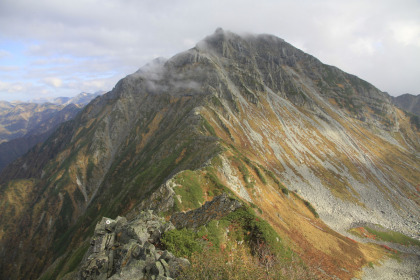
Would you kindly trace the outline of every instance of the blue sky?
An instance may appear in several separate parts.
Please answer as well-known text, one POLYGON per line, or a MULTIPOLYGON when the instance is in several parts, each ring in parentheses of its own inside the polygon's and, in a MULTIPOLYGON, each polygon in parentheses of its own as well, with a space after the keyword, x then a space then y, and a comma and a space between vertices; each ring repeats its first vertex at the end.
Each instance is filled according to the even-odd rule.
POLYGON ((111 90, 117 81, 153 59, 160 56, 169 58, 177 53, 192 47, 200 40, 213 32, 218 26, 234 32, 267 33, 275 35, 318 58, 325 63, 336 66, 347 72, 357 75, 392 95, 407 93, 420 94, 420 4, 419 0, 357 0, 351 1, 329 0, 305 0, 287 1, 261 0, 257 1, 243 0, 208 1, 190 0, 77 0, 67 1, 45 0, 0 0, 0 100, 26 100, 62 96, 72 96, 84 91, 111 90))

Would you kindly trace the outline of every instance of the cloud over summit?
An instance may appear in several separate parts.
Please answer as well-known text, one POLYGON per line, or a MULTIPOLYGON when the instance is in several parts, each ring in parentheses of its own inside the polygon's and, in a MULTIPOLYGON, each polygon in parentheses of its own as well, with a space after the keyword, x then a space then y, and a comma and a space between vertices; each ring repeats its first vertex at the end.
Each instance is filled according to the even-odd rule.
POLYGON ((0 5, 0 80, 3 85, 0 90, 0 99, 31 99, 42 91, 46 95, 74 95, 82 91, 110 90, 119 79, 134 72, 143 65, 157 57, 169 57, 189 48, 220 26, 234 32, 269 33, 279 37, 315 56, 325 63, 334 65, 371 82, 382 90, 396 95, 408 92, 419 93, 420 55, 420 2, 413 0, 334 1, 330 0, 311 1, 307 0, 285 1, 259 0, 203 1, 181 0, 174 1, 126 0, 117 1, 83 0, 64 1, 42 0, 37 1, 21 0, 1 0, 0 5), (14 96, 9 95, 13 88, 14 96))

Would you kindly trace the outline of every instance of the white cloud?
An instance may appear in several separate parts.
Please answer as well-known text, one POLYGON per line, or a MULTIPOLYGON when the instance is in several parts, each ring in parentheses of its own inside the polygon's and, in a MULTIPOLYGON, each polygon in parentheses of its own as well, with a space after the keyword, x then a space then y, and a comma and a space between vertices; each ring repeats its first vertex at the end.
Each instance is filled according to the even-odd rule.
MULTIPOLYGON (((409 45, 414 45, 420 47, 420 22, 413 22, 415 21, 407 22, 402 21, 398 22, 394 22, 390 24, 390 29, 392 30, 394 37, 397 42, 401 43, 406 46, 409 45)), ((419 16, 420 18, 420 13, 419 16)))
POLYGON ((375 43, 374 39, 370 38, 357 38, 355 42, 350 45, 350 49, 356 53, 360 54, 364 54, 373 55, 380 43, 375 43))
MULTIPOLYGON (((420 93, 420 80, 414 76, 420 73, 420 50, 420 2, 416 0, 360 0, 348 1, 326 0, 313 1, 309 0, 282 1, 266 0, 253 1, 249 0, 213 1, 181 0, 174 1, 156 0, 135 1, 131 0, 112 1, 88 0, 56 1, 52 0, 1 0, 0 5, 0 48, 11 41, 23 44, 22 54, 0 52, 0 58, 15 58, 19 60, 19 69, 0 70, 0 80, 13 83, 42 80, 63 94, 73 90, 73 94, 103 86, 108 91, 118 79, 135 71, 155 57, 169 57, 193 46, 201 39, 210 34, 218 27, 237 32, 268 33, 282 38, 325 62, 362 77, 382 89, 394 94, 400 94, 405 92, 420 93), (60 80, 51 81, 51 76, 60 80)), ((31 90, 27 90, 27 95, 36 93, 31 90)), ((4 97, 0 91, 0 100, 4 97)))
POLYGON ((53 87, 58 88, 62 86, 63 84, 62 80, 60 78, 54 77, 46 77, 48 78, 44 78, 43 81, 44 83, 53 87))
POLYGON ((12 83, 4 82, 0 81, 0 91, 6 92, 9 94, 19 92, 21 92, 30 86, 30 83, 21 83, 23 82, 12 83))
POLYGON ((11 53, 5 50, 0 49, 0 59, 5 58, 11 56, 11 53))

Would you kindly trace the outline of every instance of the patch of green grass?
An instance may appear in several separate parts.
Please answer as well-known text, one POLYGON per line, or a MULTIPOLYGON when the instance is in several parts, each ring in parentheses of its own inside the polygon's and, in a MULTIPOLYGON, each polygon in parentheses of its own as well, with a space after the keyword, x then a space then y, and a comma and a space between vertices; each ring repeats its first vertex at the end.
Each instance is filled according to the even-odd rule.
POLYGON ((216 136, 216 133, 214 129, 208 121, 204 118, 202 118, 202 124, 205 129, 213 136, 216 136))
POLYGON ((63 274, 66 274, 75 270, 82 260, 85 254, 89 248, 89 243, 86 243, 78 248, 71 256, 67 262, 68 264, 68 270, 63 274))
POLYGON ((267 181, 265 177, 261 171, 258 167, 254 165, 253 168, 255 171, 257 175, 263 184, 266 185, 267 183, 267 181))
POLYGON ((175 182, 181 186, 175 187, 175 193, 181 196, 182 200, 182 205, 184 209, 192 209, 200 207, 204 200, 204 196, 203 191, 201 187, 200 176, 193 171, 189 170, 186 170, 181 173, 175 178, 175 182))
POLYGON ((374 235, 379 239, 384 241, 396 243, 404 245, 410 245, 419 246, 420 248, 420 241, 407 236, 401 233, 388 230, 386 231, 382 231, 374 229, 369 227, 365 227, 366 230, 370 233, 374 235))
MULTIPOLYGON (((258 177, 261 181, 262 183, 266 185, 267 183, 267 181, 264 175, 261 171, 261 170, 259 169, 264 167, 261 166, 259 167, 255 164, 248 158, 246 156, 242 156, 243 161, 250 167, 254 170, 258 177)), ((248 173, 249 175, 249 172, 248 173)))
POLYGON ((228 277, 225 272, 221 277, 220 270, 233 270, 232 261, 236 260, 255 260, 254 264, 249 267, 250 263, 238 265, 246 269, 246 273, 242 274, 241 279, 314 279, 303 277, 287 277, 297 270, 306 271, 306 266, 290 248, 284 245, 280 237, 268 223, 256 215, 252 209, 244 206, 219 220, 213 220, 207 224, 196 229, 183 229, 167 231, 160 240, 165 247, 179 257, 188 257, 192 263, 187 279, 197 279, 209 274, 210 280, 215 277, 214 271, 218 271, 220 279, 238 279, 238 271, 233 271, 228 277), (256 268, 261 268, 260 276, 255 278, 252 273, 256 268), (193 261, 198 257, 206 262, 199 261, 202 267, 196 267, 197 262, 193 261), (227 259, 220 257, 224 254, 231 257, 227 259), (233 255, 240 251, 240 255, 233 255), (287 267, 290 271, 285 270, 287 267))
POLYGON ((204 246, 210 244, 203 241, 208 241, 214 249, 219 250, 219 246, 225 239, 226 230, 230 228, 229 235, 234 240, 244 240, 250 246, 251 250, 256 250, 259 244, 265 244, 269 247, 271 252, 279 256, 284 260, 291 258, 292 251, 284 246, 279 235, 274 230, 266 221, 257 216, 251 208, 247 207, 242 207, 231 213, 219 220, 213 220, 206 225, 202 226, 196 230, 188 229, 173 230, 166 233, 162 239, 162 243, 166 246, 168 250, 174 250, 175 254, 179 256, 190 256, 194 250, 200 251, 204 246), (201 243, 201 249, 197 247, 201 243))
POLYGON ((207 225, 203 226, 200 227, 197 231, 198 236, 204 240, 210 242, 210 244, 216 248, 219 248, 221 243, 224 238, 224 234, 227 226, 229 226, 227 222, 223 220, 222 221, 212 220, 207 225))
MULTIPOLYGON (((239 157, 235 156, 231 158, 232 161, 236 163, 237 166, 243 177, 243 179, 245 183, 245 187, 248 188, 252 188, 254 187, 254 183, 252 179, 251 178, 251 174, 250 174, 248 169, 239 157)), ((246 162, 246 157, 245 160, 246 162)))
POLYGON ((222 158, 221 160, 220 156, 216 155, 218 156, 213 157, 211 161, 211 165, 215 168, 222 167, 223 163, 222 162, 222 158))

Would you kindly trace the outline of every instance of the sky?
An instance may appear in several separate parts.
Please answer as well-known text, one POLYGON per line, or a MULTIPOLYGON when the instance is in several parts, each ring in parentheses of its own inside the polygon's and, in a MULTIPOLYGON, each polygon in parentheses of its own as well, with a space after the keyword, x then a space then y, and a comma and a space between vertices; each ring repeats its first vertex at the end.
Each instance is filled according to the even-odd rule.
POLYGON ((219 27, 237 33, 265 33, 277 36, 326 63, 358 76, 394 96, 405 93, 420 94, 420 0, 296 0, 292 1, 272 0, 204 0, 74 0, 68 1, 46 0, 0 0, 0 100, 26 100, 64 96, 73 96, 83 92, 109 91, 121 79, 157 57, 169 57, 195 46, 198 41, 211 34, 219 27))

